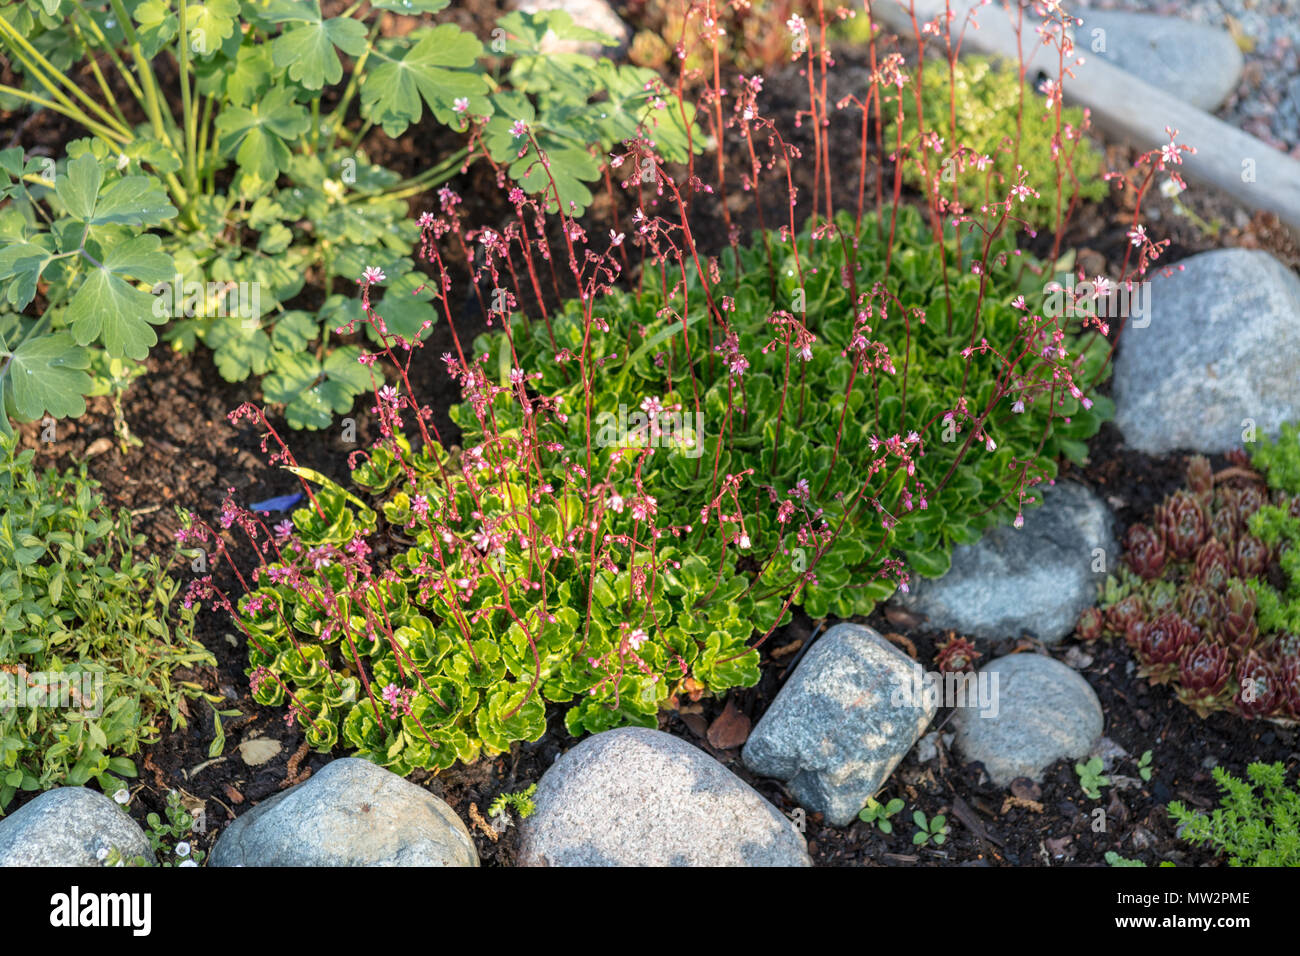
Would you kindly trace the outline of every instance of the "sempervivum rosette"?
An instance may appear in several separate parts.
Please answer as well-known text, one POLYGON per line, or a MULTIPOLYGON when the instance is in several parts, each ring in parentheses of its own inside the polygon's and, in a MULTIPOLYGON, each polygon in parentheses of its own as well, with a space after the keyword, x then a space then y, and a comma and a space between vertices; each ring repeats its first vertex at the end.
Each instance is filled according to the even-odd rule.
POLYGON ((1253 590, 1238 581, 1233 581, 1226 593, 1223 600, 1224 611, 1221 620, 1221 631, 1224 642, 1243 652, 1254 644, 1258 636, 1258 628, 1256 620, 1256 598, 1253 590))
POLYGON ((1269 548, 1257 538, 1249 534, 1241 534, 1237 540, 1233 555, 1238 576, 1245 579, 1260 577, 1265 573, 1270 557, 1269 548))
POLYGON ((1212 466, 1208 458, 1200 455, 1195 455, 1189 461, 1186 474, 1188 489, 1203 505, 1208 505, 1212 499, 1214 482, 1212 466))
POLYGON ((1142 524, 1133 524, 1126 534, 1125 549, 1127 560, 1133 571, 1143 578, 1153 580, 1162 576, 1165 567, 1167 556, 1165 544, 1159 531, 1142 524))
POLYGON ((1147 608, 1141 596, 1136 594, 1129 594, 1108 608, 1105 613, 1106 628, 1109 633, 1125 638, 1131 644, 1128 635, 1132 626, 1142 623, 1147 615, 1147 608))
POLYGON ((1136 650, 1141 663, 1139 674, 1157 684, 1167 683, 1177 675, 1179 662, 1186 651, 1201 639, 1201 631, 1177 613, 1164 613, 1141 628, 1137 638, 1136 650))
POLYGON ((1197 584, 1217 592, 1227 585, 1228 580, 1233 576, 1232 560, 1226 547, 1216 537, 1210 537, 1196 553, 1193 571, 1193 577, 1197 584))
POLYGON ((1087 607, 1080 615, 1076 624, 1076 635, 1080 640, 1091 641, 1099 639, 1103 634, 1105 626, 1105 619, 1101 610, 1096 607, 1087 607))
POLYGON ((972 642, 965 638, 957 636, 952 636, 945 642, 938 645, 935 660, 936 667, 943 673, 956 673, 974 670, 975 660, 981 656, 972 642))
POLYGON ((1233 701, 1234 707, 1243 716, 1251 718, 1268 716, 1280 702, 1282 687, 1282 679, 1275 666, 1257 651, 1252 650, 1239 660, 1236 673, 1238 689, 1233 701))
POLYGON ((1228 648, 1214 641, 1202 640, 1186 652, 1179 665, 1177 697, 1203 718, 1213 711, 1222 709, 1228 701, 1228 696, 1222 694, 1232 675, 1232 666, 1228 648))
POLYGON ((1287 718, 1293 721, 1300 721, 1300 657, 1293 656, 1287 658, 1281 669, 1282 682, 1281 693, 1283 698, 1282 705, 1285 709, 1287 718))
POLYGON ((1156 511, 1155 517, 1157 529, 1163 538, 1166 549, 1170 556, 1178 560, 1186 560, 1192 558, 1208 535, 1208 522, 1204 509, 1194 496, 1188 492, 1181 490, 1171 495, 1156 511))
POLYGON ((1213 632, 1222 614, 1222 602, 1210 588, 1199 585, 1190 585, 1184 587, 1178 594, 1177 605, 1182 616, 1203 630, 1213 632))

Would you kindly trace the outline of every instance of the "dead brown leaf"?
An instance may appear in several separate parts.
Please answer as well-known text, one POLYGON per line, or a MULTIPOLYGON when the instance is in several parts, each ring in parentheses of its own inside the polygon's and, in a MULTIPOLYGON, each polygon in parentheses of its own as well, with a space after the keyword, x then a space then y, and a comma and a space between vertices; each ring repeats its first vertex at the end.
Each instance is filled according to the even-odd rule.
POLYGON ((708 728, 707 739, 712 746, 722 750, 732 749, 743 745, 748 738, 752 727, 751 719, 738 710, 733 699, 728 699, 723 711, 708 728))
POLYGON ((891 606, 887 606, 884 611, 887 620, 895 626, 910 629, 914 629, 922 623, 922 619, 916 615, 902 608, 891 606))
POLYGON ((1009 788, 1014 796, 1021 799, 1035 801, 1041 798, 1041 787, 1031 779, 1026 777, 1017 777, 1011 781, 1009 788))
POLYGON ((702 715, 697 713, 686 713, 680 715, 683 722, 690 730, 694 735, 700 738, 706 738, 709 729, 708 723, 702 715))

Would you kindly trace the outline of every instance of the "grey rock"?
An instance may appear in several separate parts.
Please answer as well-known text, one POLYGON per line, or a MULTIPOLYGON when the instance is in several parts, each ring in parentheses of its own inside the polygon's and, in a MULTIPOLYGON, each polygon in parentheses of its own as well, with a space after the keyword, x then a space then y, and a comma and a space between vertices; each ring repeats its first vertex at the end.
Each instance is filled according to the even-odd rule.
POLYGON ((1236 87, 1241 77, 1244 65, 1242 52, 1228 31, 1174 17, 1146 14, 1092 10, 1076 11, 1085 22, 1074 29, 1075 42, 1082 55, 1100 57, 1146 82, 1208 113, 1216 110, 1236 87))
POLYGON ((1093 571, 1094 566, 1107 568, 1117 558, 1112 516, 1105 502, 1077 483, 1063 481, 1051 486, 1039 485, 1033 494, 1041 493, 1042 507, 1026 509, 1023 527, 1000 526, 989 529, 975 545, 960 545, 953 549, 951 569, 937 580, 913 577, 910 592, 895 595, 894 602, 925 617, 932 628, 957 631, 974 638, 989 640, 1029 633, 1045 643, 1055 643, 1071 632, 1082 610, 1095 603, 1098 584, 1105 581, 1106 571, 1093 571), (1098 547, 1105 552, 1105 564, 1096 564, 1098 547))
POLYGON ((1026 653, 997 658, 981 669, 980 674, 996 675, 996 709, 957 708, 952 722, 956 729, 955 748, 966 761, 980 761, 996 786, 1007 786, 1013 779, 1024 776, 1041 783, 1043 770, 1060 758, 1083 758, 1093 749, 1103 731, 1104 719, 1098 698, 1086 681, 1071 668, 1045 655, 1026 653))
POLYGON ((1180 450, 1219 453, 1242 445, 1244 430, 1253 422, 1259 436, 1276 433, 1281 423, 1300 417, 1300 350, 1295 343, 1300 320, 1300 279, 1277 259, 1264 251, 1235 248, 1206 252, 1182 261, 1183 271, 1153 278, 1149 292, 1149 326, 1124 329, 1114 367, 1113 394, 1116 404, 1116 422, 1129 446, 1151 455, 1180 450))
POLYGON ((836 625, 815 642, 754 729, 741 755, 746 765, 754 772, 786 781, 791 794, 808 810, 822 813, 831 825, 846 826, 880 788, 932 719, 938 707, 911 691, 919 666, 869 627, 848 623, 836 625))
POLYGON ((550 33, 542 40, 540 47, 543 53, 550 54, 580 53, 595 58, 611 56, 627 46, 632 31, 605 0, 513 0, 513 8, 525 13, 537 13, 549 10, 561 10, 569 13, 575 25, 579 27, 599 31, 609 36, 616 44, 611 48, 597 41, 563 40, 550 33))
POLYGON ((231 823, 221 835, 209 859, 210 866, 479 866, 477 851, 465 825, 444 801, 413 783, 361 758, 337 758, 305 781, 258 804, 231 823))
POLYGON ((0 819, 0 867, 40 866, 45 867, 102 866, 101 857, 115 847, 126 858, 141 855, 152 862, 154 855, 141 828, 107 796, 83 787, 60 787, 42 794, 9 815, 0 819))
POLYGON ((804 839, 788 819, 758 793, 707 754, 687 742, 657 730, 629 727, 598 733, 562 755, 542 777, 534 798, 537 811, 521 823, 518 863, 527 866, 811 866, 804 839))

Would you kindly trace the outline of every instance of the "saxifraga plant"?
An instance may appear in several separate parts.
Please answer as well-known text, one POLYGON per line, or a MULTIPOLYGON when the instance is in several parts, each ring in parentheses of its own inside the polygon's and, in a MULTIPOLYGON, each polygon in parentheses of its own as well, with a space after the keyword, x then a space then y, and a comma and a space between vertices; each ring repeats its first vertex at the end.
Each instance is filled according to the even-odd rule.
MULTIPOLYGON (((408 369, 424 343, 391 333, 371 297, 386 279, 377 267, 362 274, 362 310, 381 347, 359 357, 371 376, 380 438, 350 460, 355 494, 299 467, 262 410, 246 405, 233 416, 256 420, 275 459, 298 475, 310 502, 274 528, 229 501, 219 522, 257 556, 240 595, 228 596, 206 578, 189 595, 227 608, 247 635, 255 694, 265 704, 287 703, 317 748, 343 740, 363 755, 401 772, 497 753, 546 731, 545 702, 569 703, 565 724, 574 735, 629 723, 654 726, 658 710, 680 694, 718 693, 757 680, 758 648, 798 602, 812 615, 863 613, 915 573, 942 574, 952 546, 999 520, 1021 522, 1035 483, 1054 477, 1058 453, 1080 458, 1108 405, 1083 391, 1106 372, 1105 324, 1082 308, 1074 320, 1042 306, 1052 272, 1016 246, 1017 210, 1032 190, 1021 181, 978 213, 940 222, 938 199, 921 214, 899 202, 900 168, 892 202, 865 209, 866 155, 855 214, 835 214, 824 134, 814 122, 815 216, 798 229, 791 164, 799 155, 758 110, 759 80, 742 78, 729 93, 706 96, 710 128, 751 150, 742 186, 760 196, 763 172, 782 168, 787 195, 781 228, 710 257, 696 244, 683 190, 726 192, 721 161, 716 185, 672 175, 644 137, 631 138, 608 161, 638 205, 628 233, 615 226, 601 250, 556 199, 558 182, 539 200, 512 189, 517 218, 556 215, 558 241, 545 251, 533 230, 463 227, 458 196, 444 190, 439 211, 421 215, 421 248, 455 346, 442 359, 466 399, 454 413, 461 447, 445 442, 414 397, 408 369), (470 350, 457 334, 446 249, 463 240, 474 247, 475 286, 491 289, 490 334, 470 350), (515 307, 537 275, 520 266, 539 254, 565 271, 578 296, 526 319, 515 307), (632 291, 618 285, 638 255, 632 291)), ((1172 142, 1139 162, 1136 207, 1155 173, 1169 173, 1182 147, 1172 142)), ((180 538, 234 564, 231 543, 197 518, 180 538)), ((900 59, 890 59, 873 74, 863 129, 878 95, 907 86, 900 59)), ((823 55, 809 52, 811 110, 824 118, 823 55)), ((1136 274, 1160 252, 1134 221, 1136 274)), ((534 127, 518 120, 518 134, 536 150, 534 127)))
MULTIPOLYGON (((1086 136, 1089 121, 1083 108, 1063 108, 1060 130, 1051 122, 1053 102, 1025 89, 1013 65, 998 66, 987 58, 964 58, 951 65, 941 59, 927 64, 923 71, 922 108, 932 123, 929 144, 936 152, 940 170, 938 189, 962 207, 972 210, 1001 195, 1025 171, 1026 185, 1038 194, 1027 199, 1020 214, 1035 227, 1052 228, 1077 200, 1099 200, 1107 194, 1101 158, 1086 136), (1062 154, 1064 172, 1059 183, 1056 154, 1062 154)), ((914 103, 906 100, 903 142, 916 145, 917 127, 914 103)), ((925 182, 920 170, 911 165, 907 177, 914 185, 925 182)))
MULTIPOLYGON (((602 289, 542 322, 515 317, 473 360, 443 356, 468 401, 455 411, 465 450, 450 454, 425 426, 426 413, 410 402, 407 369, 418 344, 385 335, 401 383, 374 387, 383 440, 353 460, 353 481, 372 503, 301 470, 282 446, 274 455, 306 479, 312 502, 273 530, 230 502, 220 522, 245 534, 261 562, 237 607, 205 580, 193 592, 230 608, 248 633, 255 696, 265 704, 290 703, 315 747, 330 748, 341 736, 362 754, 403 772, 502 751, 545 730, 544 701, 570 702, 565 724, 574 735, 628 723, 654 726, 658 709, 676 694, 753 684, 758 675, 753 632, 772 632, 796 600, 812 615, 865 613, 914 571, 942 574, 953 542, 974 540, 991 521, 1019 516, 1034 483, 1056 472, 1052 455, 1096 431, 1102 410, 1071 394, 1073 379, 1093 371, 1057 319, 1036 314, 1015 294, 1019 260, 999 243, 986 244, 987 265, 957 288, 960 304, 984 315, 976 349, 924 318, 942 297, 928 267, 936 253, 919 216, 907 209, 897 217, 897 277, 855 302, 833 277, 879 269, 885 253, 870 222, 859 236, 856 268, 843 263, 843 245, 801 236, 798 248, 774 236, 742 254, 739 272, 710 264, 707 290, 692 276, 664 304, 657 282, 635 295, 602 289), (806 325, 770 299, 767 255, 801 259, 808 275, 806 325), (419 444, 401 437, 402 419, 415 422, 419 444), (684 428, 682 411, 694 408, 703 416, 684 428), (725 319, 708 312, 711 295, 725 319)), ((184 542, 226 553, 222 539, 200 522, 181 534, 184 542)), ((668 224, 642 223, 647 244, 669 242, 668 224)), ((272 442, 280 439, 260 412, 245 408, 234 417, 256 417, 272 442)), ((366 313, 382 329, 363 282, 366 313)), ((619 236, 603 261, 612 274, 619 236)))
POLYGON ((82 465, 79 470, 38 472, 34 466, 35 450, 17 451, 13 439, 0 439, 0 812, 18 792, 97 781, 106 793, 119 788, 121 778, 137 776, 132 757, 142 745, 158 740, 164 729, 186 726, 184 698, 211 700, 196 683, 177 679, 177 670, 216 662, 193 636, 193 612, 171 613, 181 588, 155 557, 147 562, 136 557, 144 536, 132 533, 129 514, 111 514, 82 465))
POLYGON ((141 361, 162 334, 178 348, 207 345, 224 379, 261 378, 266 401, 280 405, 293 428, 325 428, 368 388, 368 376, 357 374, 358 343, 332 337, 332 330, 360 318, 356 300, 343 292, 367 265, 384 270, 383 310, 387 327, 409 338, 427 335, 436 318, 431 294, 409 253, 420 232, 408 215, 407 199, 438 186, 481 157, 530 194, 546 194, 576 216, 586 209, 606 169, 596 156, 641 131, 654 138, 662 157, 681 162, 702 139, 689 105, 681 105, 652 71, 581 55, 544 53, 543 37, 611 44, 611 39, 575 24, 565 11, 512 12, 500 18, 488 46, 455 24, 430 21, 450 0, 372 0, 325 17, 317 0, 218 0, 200 5, 180 0, 6 0, 0 3, 0 44, 22 85, 0 87, 0 106, 45 109, 65 117, 91 135, 68 144, 66 160, 24 155, 15 147, 0 156, 0 281, 0 431, 10 429, 9 419, 76 416, 112 360, 141 361), (409 179, 371 162, 360 145, 373 126, 396 138, 427 117, 463 135, 463 145, 409 179), (402 36, 383 34, 389 16, 419 17, 423 22, 402 36), (172 77, 180 96, 167 98, 162 77, 172 77))
POLYGON ((1077 629, 1080 637, 1122 636, 1138 657, 1141 676, 1172 687, 1180 700, 1203 717, 1223 709, 1247 718, 1269 718, 1284 722, 1300 720, 1300 509, 1300 428, 1287 424, 1278 439, 1262 441, 1252 460, 1266 476, 1239 467, 1216 477, 1207 458, 1193 456, 1187 470, 1187 487, 1167 497, 1154 513, 1152 523, 1132 525, 1125 540, 1125 567, 1106 581, 1101 608, 1084 612, 1077 629))

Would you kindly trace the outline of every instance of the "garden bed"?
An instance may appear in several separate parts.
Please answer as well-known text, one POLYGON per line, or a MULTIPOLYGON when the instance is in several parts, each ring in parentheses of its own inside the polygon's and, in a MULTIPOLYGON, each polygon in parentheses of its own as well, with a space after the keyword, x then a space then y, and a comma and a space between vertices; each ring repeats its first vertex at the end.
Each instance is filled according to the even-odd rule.
MULTIPOLYGON (((1078 670, 1097 693, 1106 717, 1105 735, 1134 759, 1149 749, 1155 777, 1105 794, 1107 831, 1094 832, 1091 801, 1084 801, 1072 762, 1058 762, 1039 785, 996 787, 940 743, 935 756, 923 762, 914 749, 894 771, 885 792, 928 814, 946 814, 953 828, 944 846, 913 848, 909 831, 886 836, 864 823, 832 828, 814 814, 807 819, 808 852, 818 865, 1101 865, 1110 851, 1196 865, 1213 862, 1214 854, 1179 841, 1164 806, 1172 799, 1208 808, 1216 796, 1209 769, 1216 764, 1242 776, 1248 763, 1281 761, 1291 768, 1300 757, 1296 731, 1220 713, 1204 719, 1136 675, 1132 654, 1119 643, 1065 641, 1049 648, 1012 637, 983 648, 982 662, 1021 649, 1044 650, 1078 670)), ((38 449, 38 464, 62 467, 86 459, 111 508, 128 508, 154 554, 172 554, 182 511, 212 519, 229 492, 244 504, 295 490, 285 473, 267 465, 254 430, 227 422, 230 410, 261 398, 255 380, 232 384, 221 379, 204 349, 186 355, 158 346, 148 360, 148 371, 122 398, 121 420, 138 444, 125 448, 111 399, 93 398, 84 417, 59 423, 54 445, 41 443, 39 422, 21 428, 23 446, 38 449)), ((189 730, 170 732, 136 758, 141 770, 132 815, 162 810, 169 790, 205 807, 208 845, 228 821, 323 767, 331 757, 313 752, 281 709, 258 706, 248 689, 246 641, 225 613, 204 607, 194 633, 218 660, 190 676, 240 715, 223 719, 227 742, 222 755, 210 757, 214 717, 207 704, 189 700, 189 730), (238 745, 259 737, 279 744, 268 761, 250 767, 238 745)), ((797 806, 779 783, 746 770, 737 747, 717 748, 738 713, 755 725, 808 645, 833 621, 813 622, 800 611, 762 647, 760 682, 718 700, 707 696, 660 715, 660 728, 711 753, 785 813, 797 806)), ((1172 241, 1159 266, 1226 245, 1264 249, 1292 268, 1300 267, 1300 248, 1268 214, 1250 214, 1228 199, 1195 190, 1179 198, 1204 222, 1223 224, 1215 236, 1198 227, 1167 197, 1152 193, 1144 210, 1153 232, 1172 241)), ((410 778, 447 801, 464 822, 479 818, 496 795, 532 785, 574 741, 564 728, 561 708, 550 707, 544 737, 435 775, 417 770, 410 778)), ((1088 441, 1088 464, 1064 470, 1110 503, 1116 517, 1118 538, 1183 483, 1185 454, 1152 457, 1126 448, 1113 424, 1088 441)), ((1131 193, 1112 192, 1102 202, 1081 206, 1063 240, 1089 274, 1119 273, 1130 243, 1131 193)), ((456 444, 458 433, 447 412, 461 397, 434 358, 451 347, 450 329, 440 320, 411 379, 448 445, 456 444)), ((794 121, 807 100, 797 68, 784 65, 767 75, 761 103, 794 145, 812 152, 811 135, 794 121)), ((346 485, 351 445, 339 441, 335 430, 290 431, 272 416, 300 464, 346 485)), ((905 612, 877 609, 865 622, 927 666, 947 634, 936 633, 905 612)), ((416 130, 396 143, 373 131, 366 142, 373 158, 408 176, 447 145, 416 130)), ((482 165, 453 183, 466 199, 466 219, 479 225, 505 222, 511 210, 482 165)), ((717 255, 727 244, 719 196, 701 194, 693 201, 694 233, 701 252, 717 255)), ((470 828, 483 862, 508 866, 514 861, 516 829, 497 835, 477 824, 470 828)), ((15 144, 58 151, 73 132, 65 125, 36 122, 12 130, 15 144)), ((632 205, 601 198, 581 221, 592 235, 630 221, 632 205)), ((856 172, 860 150, 855 122, 833 123, 830 160, 856 172)), ((868 71, 862 51, 840 46, 832 82, 850 90, 868 71)), ((757 225, 752 193, 732 189, 727 198, 731 220, 746 234, 757 225)), ((485 328, 469 295, 456 330, 466 343, 485 328)), ((806 162, 794 169, 801 202, 795 217, 801 224, 808 214, 812 169, 806 162)), ((353 412, 361 447, 377 434, 368 401, 353 412)), ((1104 155, 1111 170, 1130 165, 1136 153, 1122 144, 1108 143, 1104 155)), ((458 14, 471 22, 492 23, 492 4, 469 4, 458 14)), ((712 182, 712 158, 698 159, 697 175, 712 182)), ((1028 247, 1042 256, 1049 252, 1050 236, 1042 235, 1028 247)), ((454 282, 462 286, 468 279, 453 253, 454 282)), ((229 569, 221 567, 216 582, 233 590, 229 569)), ((948 712, 942 710, 930 729, 943 733, 948 712)), ((727 159, 736 166, 747 161, 738 146, 727 159)), ((412 216, 426 208, 419 196, 411 201, 412 216)), ((11 811, 36 795, 20 793, 11 811)))

